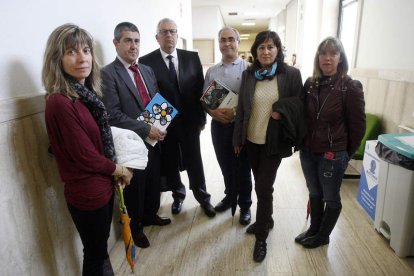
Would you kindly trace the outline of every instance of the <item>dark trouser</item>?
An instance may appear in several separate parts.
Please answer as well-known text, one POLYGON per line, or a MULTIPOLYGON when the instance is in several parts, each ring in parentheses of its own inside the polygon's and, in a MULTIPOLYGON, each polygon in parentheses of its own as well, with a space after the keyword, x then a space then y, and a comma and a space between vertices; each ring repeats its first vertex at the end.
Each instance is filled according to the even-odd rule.
POLYGON ((83 246, 83 264, 82 275, 86 276, 93 275, 91 276, 112 275, 108 270, 104 275, 104 262, 109 261, 109 257, 107 249, 107 241, 109 237, 112 218, 113 205, 114 201, 113 195, 108 203, 102 207, 98 209, 90 211, 81 210, 68 203, 67 204, 68 208, 81 239, 83 246))
POLYGON ((252 203, 251 196, 252 187, 251 170, 248 158, 247 157, 247 151, 243 148, 238 158, 234 152, 234 148, 232 142, 234 123, 228 124, 223 124, 215 120, 212 120, 211 125, 211 132, 212 140, 217 159, 223 175, 225 187, 225 191, 224 192, 226 196, 230 196, 231 189, 233 182, 239 180, 235 187, 238 187, 239 194, 238 203, 241 208, 250 208, 252 203))
POLYGON ((183 161, 184 168, 187 172, 189 180, 189 186, 193 193, 196 200, 201 204, 209 203, 211 195, 207 193, 203 166, 200 148, 200 131, 198 127, 184 122, 182 117, 176 117, 168 128, 166 137, 162 144, 162 161, 163 173, 165 174, 167 183, 173 194, 173 198, 176 199, 184 200, 186 194, 186 190, 181 180, 180 173, 180 162, 183 161))
POLYGON ((302 150, 300 153, 300 159, 303 172, 309 192, 309 196, 312 198, 321 198, 325 202, 327 207, 334 208, 340 208, 341 206, 340 188, 342 183, 343 176, 348 164, 349 159, 347 151, 341 151, 335 152, 335 159, 327 159, 323 157, 323 153, 318 153, 316 154, 302 150))
POLYGON ((269 232, 268 224, 271 219, 273 211, 273 187, 276 177, 277 170, 281 162, 281 158, 274 156, 268 156, 266 152, 266 148, 264 144, 262 145, 252 143, 247 140, 246 145, 248 154, 255 181, 255 189, 257 196, 257 203, 256 220, 255 235, 257 240, 266 240, 269 232))
POLYGON ((130 185, 126 186, 124 192, 125 205, 131 218, 131 229, 134 234, 138 234, 142 229, 143 222, 146 221, 151 222, 154 218, 158 211, 160 206, 160 155, 158 145, 154 147, 147 144, 148 152, 148 162, 145 170, 134 170, 134 174, 132 179, 130 185))

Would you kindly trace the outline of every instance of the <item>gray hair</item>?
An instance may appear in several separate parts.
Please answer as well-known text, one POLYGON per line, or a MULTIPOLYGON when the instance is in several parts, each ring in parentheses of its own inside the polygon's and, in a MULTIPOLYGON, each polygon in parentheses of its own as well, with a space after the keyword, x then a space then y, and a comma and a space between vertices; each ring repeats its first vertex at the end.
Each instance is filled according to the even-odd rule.
POLYGON ((171 23, 175 25, 177 29, 177 25, 175 21, 169 18, 164 18, 160 20, 157 25, 156 30, 156 34, 158 34, 159 33, 161 24, 167 23, 171 23))
POLYGON ((236 40, 240 42, 240 35, 239 31, 234 28, 230 26, 227 26, 223 27, 223 28, 219 30, 218 35, 218 39, 220 39, 221 33, 226 30, 230 30, 234 32, 236 35, 236 40))
POLYGON ((127 31, 140 33, 136 25, 132 23, 128 22, 122 22, 117 25, 114 30, 114 39, 118 41, 120 41, 122 37, 122 32, 127 31))

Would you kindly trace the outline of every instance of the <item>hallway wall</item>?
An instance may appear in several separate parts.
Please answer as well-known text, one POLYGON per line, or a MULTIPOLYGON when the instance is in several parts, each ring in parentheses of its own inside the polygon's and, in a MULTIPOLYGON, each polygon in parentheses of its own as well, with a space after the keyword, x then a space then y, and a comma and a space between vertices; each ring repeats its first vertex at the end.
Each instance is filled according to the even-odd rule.
POLYGON ((100 64, 105 65, 112 61, 116 54, 112 41, 114 28, 119 22, 128 21, 135 23, 140 30, 141 40, 140 56, 141 56, 159 47, 155 37, 156 24, 164 17, 169 17, 177 21, 179 36, 187 40, 187 48, 192 50, 192 31, 191 0, 178 0, 168 1, 168 8, 166 8, 166 2, 161 0, 148 1, 140 0, 122 0, 118 1, 102 0, 90 0, 86 1, 78 0, 69 1, 59 0, 46 0, 34 1, 16 0, 14 1, 1 1, 0 6, 0 24, 3 28, 0 58, 0 100, 33 94, 39 94, 43 93, 40 77, 44 51, 48 36, 56 27, 65 23, 74 23, 87 30, 94 36, 100 64))
POLYGON ((414 18, 411 13, 414 9, 414 2, 410 0, 399 0, 390 2, 385 0, 362 0, 361 4, 360 25, 357 42, 355 46, 356 52, 355 60, 356 67, 351 72, 353 77, 362 81, 364 86, 366 105, 366 111, 378 115, 382 120, 383 126, 386 133, 398 133, 398 125, 402 124, 414 128, 414 56, 411 51, 414 47, 414 36, 410 35, 414 24, 414 18))
POLYGON ((218 40, 218 33, 221 28, 225 25, 220 11, 218 6, 206 6, 202 7, 192 7, 192 14, 193 22, 192 20, 193 30, 193 40, 212 40, 214 44, 213 52, 214 54, 214 63, 209 65, 213 65, 221 60, 221 54, 219 49, 218 40))

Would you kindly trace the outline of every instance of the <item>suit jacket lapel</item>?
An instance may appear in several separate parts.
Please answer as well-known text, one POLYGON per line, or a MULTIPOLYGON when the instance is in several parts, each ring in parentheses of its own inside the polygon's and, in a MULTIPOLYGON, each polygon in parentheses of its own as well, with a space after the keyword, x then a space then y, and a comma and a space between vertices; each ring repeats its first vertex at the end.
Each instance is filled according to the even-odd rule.
POLYGON ((146 69, 142 69, 142 66, 140 70, 140 71, 144 82, 147 88, 147 90, 149 94, 151 99, 153 98, 158 91, 153 91, 152 86, 149 85, 149 82, 147 82, 147 79, 151 78, 146 69))
POLYGON ((161 50, 159 49, 156 54, 157 54, 157 58, 155 59, 157 63, 157 67, 158 67, 163 71, 162 74, 165 78, 169 78, 169 69, 166 64, 161 53, 161 50))
POLYGON ((177 56, 179 65, 178 68, 178 82, 180 86, 180 79, 182 75, 183 77, 183 73, 181 69, 185 67, 184 62, 185 62, 184 59, 183 54, 185 53, 180 51, 182 50, 178 49, 177 50, 177 56))

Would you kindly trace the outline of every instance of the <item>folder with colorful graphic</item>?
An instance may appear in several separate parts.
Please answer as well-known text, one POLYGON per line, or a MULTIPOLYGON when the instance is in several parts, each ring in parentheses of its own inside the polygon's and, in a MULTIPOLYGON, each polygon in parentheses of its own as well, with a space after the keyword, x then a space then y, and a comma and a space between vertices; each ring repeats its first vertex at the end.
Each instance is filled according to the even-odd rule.
MULTIPOLYGON (((145 109, 140 115, 137 119, 140 121, 143 121, 163 131, 165 131, 179 111, 173 106, 158 92, 152 99, 148 104, 145 109)), ((158 142, 148 137, 144 140, 148 143, 153 146, 158 142)))

